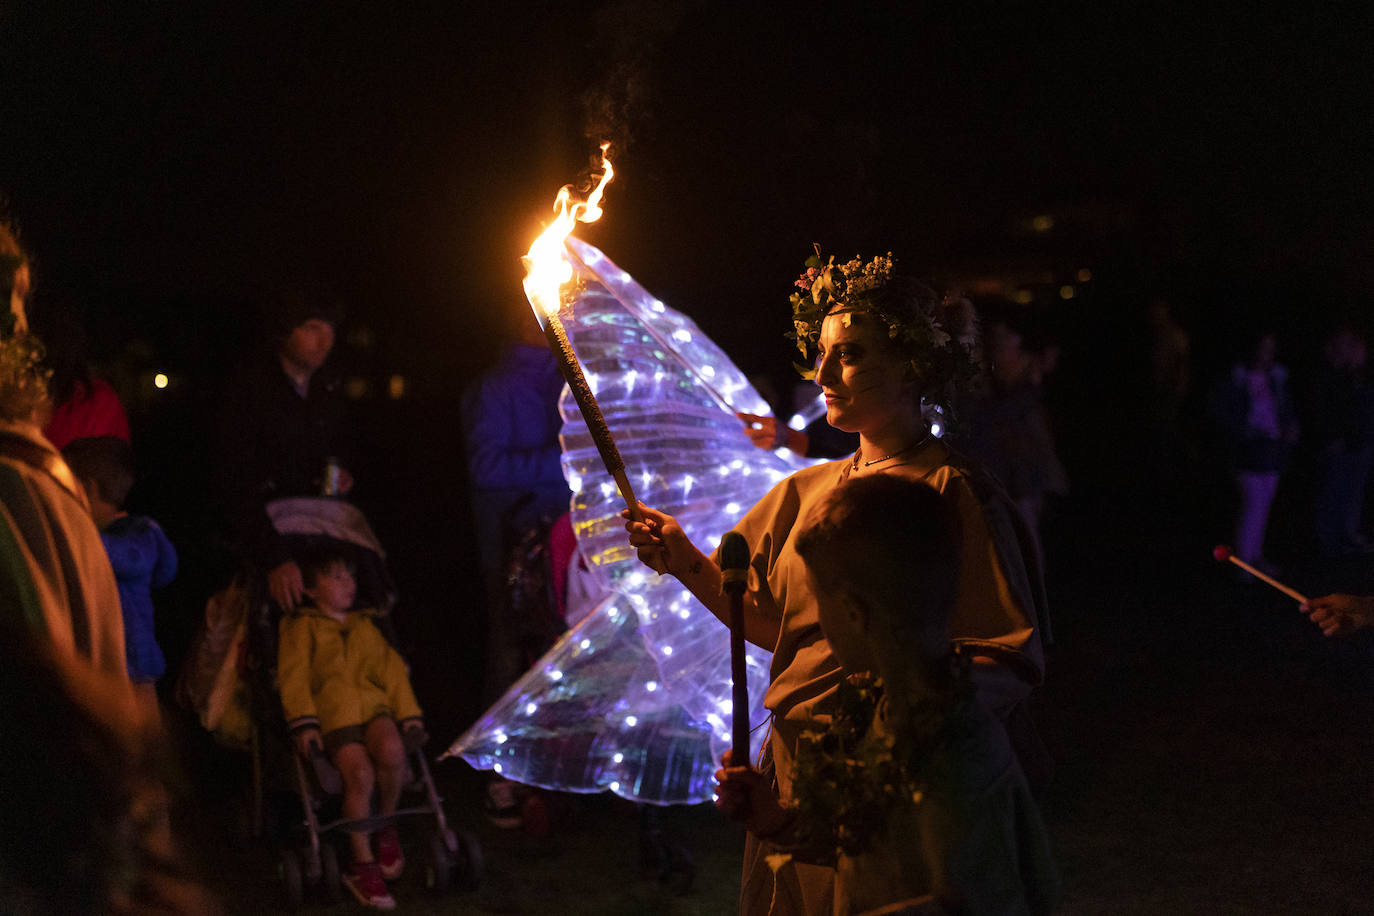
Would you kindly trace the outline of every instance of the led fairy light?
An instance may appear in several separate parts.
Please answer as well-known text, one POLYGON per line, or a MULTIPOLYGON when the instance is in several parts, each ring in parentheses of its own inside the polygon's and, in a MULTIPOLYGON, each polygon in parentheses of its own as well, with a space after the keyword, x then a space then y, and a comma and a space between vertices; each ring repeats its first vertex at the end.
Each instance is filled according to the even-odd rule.
MULTIPOLYGON (((592 587, 569 598, 568 617, 574 628, 449 749, 480 769, 500 761, 504 775, 524 783, 573 792, 611 791, 643 803, 701 802, 710 798, 720 753, 729 746, 734 719, 754 727, 765 720, 762 698, 768 682, 768 653, 750 645, 746 652, 748 699, 734 704, 727 629, 674 579, 649 574, 627 544, 620 495, 608 475, 572 392, 561 399, 564 474, 573 490, 572 523, 592 587)), ((754 448, 735 412, 767 413, 767 406, 742 373, 692 320, 649 294, 600 251, 572 236, 564 244, 575 288, 561 318, 587 373, 597 375, 596 396, 641 500, 678 518, 695 542, 710 550, 739 519, 724 510, 752 507, 776 481, 813 462, 754 448), (649 485, 641 489, 644 472, 651 471, 649 485)))

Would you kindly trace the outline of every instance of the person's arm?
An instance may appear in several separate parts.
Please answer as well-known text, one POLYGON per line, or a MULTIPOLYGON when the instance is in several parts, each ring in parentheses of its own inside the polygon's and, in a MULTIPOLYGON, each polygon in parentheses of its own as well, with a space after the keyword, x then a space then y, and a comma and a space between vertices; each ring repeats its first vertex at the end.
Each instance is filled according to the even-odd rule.
POLYGON ((403 732, 423 725, 422 711, 414 694, 405 662, 398 652, 388 644, 378 628, 372 626, 372 635, 383 653, 381 677, 386 688, 393 715, 403 732))
POLYGON ((779 422, 776 417, 737 412, 736 416, 745 423, 745 430, 753 445, 758 448, 770 451, 784 447, 797 454, 808 455, 809 442, 806 433, 793 429, 779 422))
POLYGON ((830 824, 818 831, 806 829, 795 809, 783 807, 774 792, 770 779, 749 766, 734 766, 733 751, 727 750, 715 775, 717 780, 716 807, 729 818, 741 824, 756 837, 769 843, 779 851, 803 862, 834 867, 836 859, 836 845, 830 824))
MULTIPOLYGON (((623 510, 630 543, 637 549, 641 562, 655 570, 661 562, 663 571, 673 576, 727 627, 730 621, 729 597, 723 594, 721 572, 717 564, 694 545, 674 518, 640 503, 644 522, 628 520, 628 510, 623 510)), ((747 591, 743 597, 745 639, 770 652, 776 647, 781 624, 781 613, 770 605, 761 605, 752 591, 747 591)))
POLYGON ((985 704, 1001 718, 1027 696, 1043 674, 1043 653, 1034 580, 1038 560, 1028 548, 1029 536, 1021 533, 1015 508, 989 481, 953 475, 941 482, 939 488, 953 503, 959 518, 960 560, 958 593, 951 617, 951 637, 973 661, 972 677, 985 704))
POLYGON ((1347 636, 1359 629, 1374 626, 1374 596, 1360 596, 1338 593, 1310 599, 1299 606, 1320 629, 1326 637, 1347 636))

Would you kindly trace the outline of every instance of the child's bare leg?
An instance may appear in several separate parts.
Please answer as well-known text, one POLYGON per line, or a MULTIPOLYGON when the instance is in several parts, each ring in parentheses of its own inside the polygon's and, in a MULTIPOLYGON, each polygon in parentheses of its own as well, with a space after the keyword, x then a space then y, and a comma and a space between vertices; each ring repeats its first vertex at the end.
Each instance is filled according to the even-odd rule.
MULTIPOLYGON (((374 786, 374 771, 367 748, 363 744, 349 743, 339 748, 334 757, 334 764, 340 772, 344 785, 342 808, 343 816, 349 820, 369 817, 371 798, 374 786)), ((349 831, 349 836, 354 862, 372 862, 373 858, 368 833, 349 831)))
POLYGON ((375 719, 368 725, 365 737, 368 753, 376 768, 379 803, 379 813, 388 814, 396 810, 406 769, 406 752, 395 721, 389 717, 383 716, 375 719))

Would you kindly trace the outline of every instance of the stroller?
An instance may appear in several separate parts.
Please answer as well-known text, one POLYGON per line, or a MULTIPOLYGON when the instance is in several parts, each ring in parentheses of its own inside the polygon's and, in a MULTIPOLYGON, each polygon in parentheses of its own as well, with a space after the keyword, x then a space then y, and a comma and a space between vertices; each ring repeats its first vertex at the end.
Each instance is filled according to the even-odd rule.
POLYGON ((402 796, 420 794, 422 802, 400 807, 392 814, 352 820, 338 816, 338 800, 343 788, 341 778, 320 749, 313 750, 309 767, 298 754, 291 753, 303 820, 293 825, 283 838, 278 865, 288 903, 295 909, 305 901, 308 890, 317 888, 328 903, 344 899, 339 853, 332 837, 353 830, 371 832, 409 817, 433 817, 433 826, 428 832, 424 850, 425 886, 438 894, 453 888, 472 891, 480 885, 483 868, 482 850, 473 834, 449 826, 422 749, 407 749, 412 778, 408 780, 402 796))
MULTIPOLYGON (((429 818, 423 853, 426 886, 439 893, 453 887, 472 891, 480 883, 484 863, 476 837, 450 826, 421 748, 407 746, 408 773, 400 807, 392 814, 352 820, 341 817, 342 778, 319 749, 307 763, 290 745, 277 687, 278 608, 268 595, 263 571, 245 571, 224 591, 211 598, 194 657, 179 685, 183 700, 197 710, 204 725, 225 743, 249 751, 252 770, 251 833, 261 837, 270 819, 280 843, 278 865, 287 901, 298 908, 313 890, 329 901, 342 900, 344 889, 336 839, 353 830, 370 832, 408 818, 429 818)), ((377 625, 388 642, 397 642, 389 613, 396 603, 396 590, 384 562, 385 553, 360 510, 338 499, 306 497, 277 500, 269 505, 269 517, 294 555, 324 546, 346 557, 355 570, 360 604, 378 609, 377 625)))

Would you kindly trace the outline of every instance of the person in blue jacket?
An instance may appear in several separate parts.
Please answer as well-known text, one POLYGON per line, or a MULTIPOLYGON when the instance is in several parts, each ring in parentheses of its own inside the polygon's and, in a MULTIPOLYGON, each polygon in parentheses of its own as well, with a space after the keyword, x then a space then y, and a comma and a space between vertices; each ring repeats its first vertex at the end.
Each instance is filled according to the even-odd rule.
POLYGON ((135 479, 131 446, 117 436, 100 436, 75 439, 62 452, 85 492, 116 578, 124 624, 126 656, 129 674, 141 701, 149 712, 157 710, 156 682, 166 671, 165 657, 154 636, 154 607, 150 590, 168 585, 176 575, 178 560, 175 548, 154 519, 128 513, 123 507, 135 479))
POLYGON ((509 550, 528 529, 569 512, 571 493, 563 475, 559 436, 562 424, 557 403, 564 383, 555 359, 534 319, 526 311, 494 366, 472 383, 463 395, 462 416, 475 531, 488 608, 486 669, 484 695, 493 702, 525 671, 517 639, 519 622, 509 618, 505 593, 506 563, 509 550))

